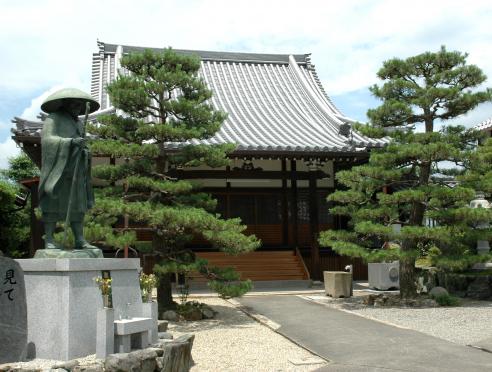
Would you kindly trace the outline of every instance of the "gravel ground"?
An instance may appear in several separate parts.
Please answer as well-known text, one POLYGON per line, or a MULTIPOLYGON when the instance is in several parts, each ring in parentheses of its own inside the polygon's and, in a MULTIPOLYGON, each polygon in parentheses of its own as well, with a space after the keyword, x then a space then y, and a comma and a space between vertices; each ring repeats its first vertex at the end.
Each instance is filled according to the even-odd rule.
MULTIPOLYGON (((260 324, 226 301, 216 297, 214 298, 199 298, 200 302, 207 303, 219 312, 215 319, 192 322, 169 322, 169 331, 176 338, 185 333, 195 333, 195 339, 192 354, 195 365, 191 368, 191 372, 212 371, 270 372, 279 371, 313 371, 327 364, 326 362, 273 331, 269 328, 260 324)), ((10 364, 14 366, 49 370, 59 361, 42 359, 36 359, 29 362, 10 364)), ((89 364, 97 360, 94 355, 79 359, 80 365, 89 364)))
POLYGON ((277 333, 255 321, 227 301, 217 298, 200 298, 200 302, 206 303, 219 312, 215 319, 193 322, 169 323, 169 331, 176 337, 185 333, 195 333, 195 339, 192 354, 195 364, 192 368, 191 372, 206 371, 266 371, 270 372, 277 371, 313 371, 327 363, 321 363, 306 365, 296 365, 299 361, 313 359, 321 360, 277 333))
POLYGON ((381 307, 377 308, 356 304, 350 299, 334 299, 324 296, 304 296, 310 299, 334 308, 352 312, 358 315, 414 330, 456 343, 464 345, 473 345, 482 340, 488 338, 492 335, 492 302, 486 301, 463 300, 461 306, 455 307, 409 308, 381 307))
MULTIPOLYGON (((20 368, 28 368, 44 370, 48 371, 56 365, 56 364, 63 363, 62 361, 36 358, 28 362, 6 363, 13 368, 17 367, 20 368)), ((104 361, 100 359, 96 359, 96 355, 95 354, 84 357, 76 359, 81 366, 91 364, 97 361, 101 363, 104 361)))

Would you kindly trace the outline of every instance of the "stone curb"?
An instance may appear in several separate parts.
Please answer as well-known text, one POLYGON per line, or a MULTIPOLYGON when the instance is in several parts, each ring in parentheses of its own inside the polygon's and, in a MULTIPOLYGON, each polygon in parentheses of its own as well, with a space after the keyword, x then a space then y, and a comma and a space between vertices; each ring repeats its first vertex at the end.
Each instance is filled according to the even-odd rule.
POLYGON ((328 308, 340 311, 354 315, 370 320, 395 327, 401 329, 412 330, 412 328, 406 327, 389 322, 374 318, 346 309, 343 308, 333 307, 325 303, 318 301, 307 296, 300 295, 299 297, 303 299, 328 308))

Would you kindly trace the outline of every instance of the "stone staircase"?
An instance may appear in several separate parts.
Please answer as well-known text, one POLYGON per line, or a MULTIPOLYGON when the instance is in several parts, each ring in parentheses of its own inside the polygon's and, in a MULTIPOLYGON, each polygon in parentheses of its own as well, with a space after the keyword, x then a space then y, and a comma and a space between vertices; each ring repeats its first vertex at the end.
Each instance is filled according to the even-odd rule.
MULTIPOLYGON (((202 258, 207 260, 211 266, 226 267, 234 267, 241 275, 241 280, 249 279, 253 281, 305 280, 309 280, 309 273, 300 254, 294 250, 286 250, 284 251, 257 251, 235 256, 228 255, 222 252, 196 252, 197 257, 202 258)), ((206 278, 197 273, 190 276, 193 282, 205 282, 206 278)))

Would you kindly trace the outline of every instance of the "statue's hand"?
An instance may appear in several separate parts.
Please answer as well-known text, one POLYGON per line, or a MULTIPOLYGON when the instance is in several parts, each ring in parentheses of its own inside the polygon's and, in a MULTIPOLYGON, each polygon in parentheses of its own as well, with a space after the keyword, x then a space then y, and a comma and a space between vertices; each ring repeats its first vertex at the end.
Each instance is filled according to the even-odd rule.
POLYGON ((81 148, 85 147, 87 143, 87 140, 84 138, 76 138, 72 139, 72 144, 81 148))

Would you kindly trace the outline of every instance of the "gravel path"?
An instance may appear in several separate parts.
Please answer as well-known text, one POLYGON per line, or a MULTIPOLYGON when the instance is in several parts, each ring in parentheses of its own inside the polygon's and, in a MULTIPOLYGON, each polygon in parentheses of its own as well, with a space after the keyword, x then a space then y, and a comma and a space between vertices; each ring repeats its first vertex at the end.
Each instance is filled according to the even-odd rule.
POLYGON ((300 361, 317 359, 318 363, 322 360, 268 328, 258 323, 226 301, 218 298, 200 298, 200 302, 206 303, 219 312, 215 319, 193 322, 169 323, 169 331, 176 337, 185 333, 195 333, 195 339, 192 354, 195 364, 192 368, 191 372, 206 371, 266 371, 270 372, 277 371, 312 371, 327 364, 325 363, 299 365, 300 361))
MULTIPOLYGON (((207 303, 219 312, 215 319, 192 322, 169 322, 169 331, 176 338, 185 333, 195 333, 195 338, 192 353, 195 364, 192 368, 191 372, 212 371, 270 372, 279 371, 313 371, 328 364, 319 358, 263 325, 260 324, 226 301, 215 297, 216 298, 199 298, 200 302, 207 303)), ((58 362, 53 360, 36 359, 29 362, 11 364, 12 366, 48 370, 58 362)), ((95 354, 84 358, 78 359, 81 365, 88 364, 95 361, 95 354)))
POLYGON ((411 308, 371 307, 355 304, 349 299, 334 299, 324 296, 304 296, 312 300, 325 305, 354 313, 358 315, 414 330, 456 343, 464 345, 473 345, 482 340, 488 338, 492 335, 492 301, 481 301, 463 300, 460 307, 411 308))
MULTIPOLYGON (((195 333, 195 338, 192 353, 195 364, 192 368, 191 372, 208 371, 313 371, 327 364, 322 360, 265 326, 258 323, 227 301, 214 297, 198 299, 219 312, 215 319, 195 322, 169 323, 169 331, 176 337, 186 333, 195 333)), ((361 305, 355 298, 345 299, 334 299, 321 295, 303 295, 308 299, 335 308, 354 313, 361 316, 408 328, 463 345, 472 345, 492 336, 492 302, 464 300, 461 307, 413 308, 377 308, 361 305)), ((52 367, 55 361, 37 360, 30 363, 30 367, 52 367)), ((95 355, 84 358, 81 364, 86 364, 94 361, 95 355)), ((18 363, 27 367, 28 363, 18 363)))

